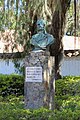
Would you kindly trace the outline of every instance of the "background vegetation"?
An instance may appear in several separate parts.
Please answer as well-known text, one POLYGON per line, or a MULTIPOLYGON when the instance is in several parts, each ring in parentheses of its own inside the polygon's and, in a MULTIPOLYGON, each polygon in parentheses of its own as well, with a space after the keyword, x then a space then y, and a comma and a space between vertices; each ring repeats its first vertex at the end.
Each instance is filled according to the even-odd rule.
MULTIPOLYGON (((14 40, 15 44, 13 45, 12 46, 12 51, 15 47, 17 50, 17 44, 22 45, 24 54, 29 52, 31 49, 31 45, 30 47, 29 41, 32 35, 36 33, 36 21, 41 18, 45 19, 47 24, 46 29, 47 27, 47 31, 53 35, 55 39, 55 43, 54 44, 50 46, 50 54, 53 56, 55 56, 55 73, 56 79, 59 79, 61 77, 60 74, 60 67, 61 61, 63 57, 63 47, 62 38, 65 32, 66 33, 67 31, 67 35, 75 35, 79 36, 80 30, 80 24, 79 26, 80 20, 79 14, 80 8, 79 10, 80 4, 79 0, 1 0, 0 3, 0 12, 1 10, 0 17, 1 21, 0 22, 0 29, 1 33, 0 33, 6 41, 10 41, 10 43, 13 43, 14 40), (8 30, 10 31, 14 31, 13 34, 15 39, 13 40, 7 38, 11 35, 6 35, 5 34, 5 38, 3 32, 8 30), (68 10, 68 15, 67 13, 68 10), (66 20, 67 17, 67 22, 66 20), (66 28, 65 26, 66 24, 66 28)), ((8 48, 9 43, 6 47, 6 51, 8 48)), ((6 34, 6 32, 4 33, 6 34)))

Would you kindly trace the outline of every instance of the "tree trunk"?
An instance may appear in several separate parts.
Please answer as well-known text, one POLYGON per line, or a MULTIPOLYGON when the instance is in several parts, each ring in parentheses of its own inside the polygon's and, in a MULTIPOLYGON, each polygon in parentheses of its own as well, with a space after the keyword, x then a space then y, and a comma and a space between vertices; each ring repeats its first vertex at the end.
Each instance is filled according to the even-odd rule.
POLYGON ((52 24, 51 35, 52 33, 55 38, 55 44, 51 45, 50 50, 51 55, 53 56, 54 54, 55 58, 55 79, 57 79, 61 78, 60 71, 61 61, 63 58, 63 47, 62 40, 61 42, 64 32, 64 28, 65 22, 66 16, 65 18, 66 14, 66 13, 70 5, 71 0, 60 0, 61 4, 61 7, 57 8, 56 9, 54 13, 53 12, 52 24))

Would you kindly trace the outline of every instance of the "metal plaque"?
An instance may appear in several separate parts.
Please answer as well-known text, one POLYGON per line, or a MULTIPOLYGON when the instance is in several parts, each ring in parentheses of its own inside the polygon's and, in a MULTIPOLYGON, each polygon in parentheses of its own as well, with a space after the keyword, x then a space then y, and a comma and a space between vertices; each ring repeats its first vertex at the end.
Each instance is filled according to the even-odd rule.
POLYGON ((42 67, 26 67, 26 82, 42 82, 42 67))

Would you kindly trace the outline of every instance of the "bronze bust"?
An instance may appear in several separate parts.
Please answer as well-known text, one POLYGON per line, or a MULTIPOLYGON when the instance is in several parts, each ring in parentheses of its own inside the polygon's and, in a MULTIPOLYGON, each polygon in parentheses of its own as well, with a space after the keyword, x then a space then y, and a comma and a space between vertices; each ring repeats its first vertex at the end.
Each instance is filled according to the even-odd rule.
POLYGON ((44 20, 42 19, 41 19, 37 21, 37 34, 33 35, 30 41, 30 44, 34 46, 34 50, 32 51, 46 50, 48 47, 49 46, 54 43, 54 39, 55 40, 53 36, 52 35, 47 33, 45 29, 45 25, 46 25, 44 20))

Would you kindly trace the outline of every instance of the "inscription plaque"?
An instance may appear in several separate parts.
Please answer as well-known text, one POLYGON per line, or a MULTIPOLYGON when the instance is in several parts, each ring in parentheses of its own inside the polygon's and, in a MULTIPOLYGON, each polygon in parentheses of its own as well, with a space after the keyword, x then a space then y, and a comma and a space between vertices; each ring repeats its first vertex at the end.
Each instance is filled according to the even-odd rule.
POLYGON ((42 82, 42 67, 26 67, 26 82, 42 82))

